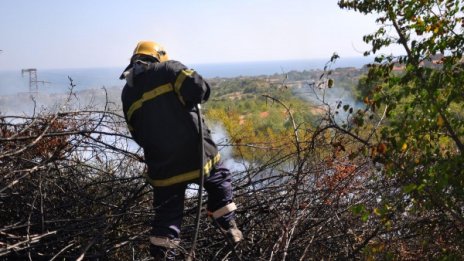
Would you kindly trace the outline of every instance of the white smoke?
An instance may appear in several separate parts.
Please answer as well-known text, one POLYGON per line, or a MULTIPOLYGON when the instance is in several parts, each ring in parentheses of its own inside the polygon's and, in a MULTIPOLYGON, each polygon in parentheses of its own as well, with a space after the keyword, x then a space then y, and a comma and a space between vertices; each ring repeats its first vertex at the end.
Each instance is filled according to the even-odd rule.
POLYGON ((0 95, 0 115, 22 115, 31 116, 35 113, 42 112, 51 112, 77 110, 102 110, 107 105, 111 106, 111 108, 120 108, 120 92, 121 92, 120 88, 107 88, 106 91, 102 88, 98 89, 90 89, 77 92, 67 93, 49 93, 41 92, 37 93, 19 92, 15 94, 5 95, 0 95))
POLYGON ((212 136, 213 141, 217 144, 220 151, 221 157, 225 166, 232 172, 242 172, 246 170, 250 163, 242 159, 237 159, 233 157, 233 147, 229 144, 230 139, 226 131, 222 125, 218 123, 214 123, 211 128, 212 136))
POLYGON ((349 118, 351 118, 357 110, 364 109, 365 105, 360 101, 356 99, 351 91, 344 88, 339 87, 335 85, 331 88, 319 88, 311 84, 301 84, 300 87, 293 90, 294 93, 310 103, 313 108, 317 108, 324 112, 329 106, 331 111, 334 115, 334 118, 337 123, 342 124, 349 122, 349 118))

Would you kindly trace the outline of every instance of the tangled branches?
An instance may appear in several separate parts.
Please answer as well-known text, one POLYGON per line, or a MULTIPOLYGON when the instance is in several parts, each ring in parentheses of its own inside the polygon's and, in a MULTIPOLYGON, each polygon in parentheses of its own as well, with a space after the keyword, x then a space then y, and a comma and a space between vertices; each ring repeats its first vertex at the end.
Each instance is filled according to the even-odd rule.
MULTIPOLYGON (((346 127, 327 106, 326 112, 312 128, 304 128, 293 120, 291 136, 279 142, 279 146, 272 146, 245 144, 236 147, 239 155, 242 149, 262 150, 267 147, 266 158, 257 158, 243 163, 243 171, 234 172, 235 201, 239 206, 237 221, 246 238, 236 249, 242 260, 361 259, 367 257, 385 258, 395 256, 405 259, 413 259, 419 255, 433 258, 435 252, 449 243, 444 235, 460 235, 452 226, 442 231, 436 229, 446 227, 439 214, 431 211, 420 217, 407 213, 408 198, 402 197, 400 186, 382 173, 382 165, 375 162, 374 147, 377 154, 383 152, 375 139, 378 126, 384 117, 373 118, 369 128, 362 130, 346 127), (418 226, 429 232, 429 238, 423 237, 411 240, 418 235, 418 226), (417 244, 433 237, 439 239, 426 248, 417 244)), ((70 259, 148 260, 148 236, 153 215, 151 189, 145 185, 143 175, 145 168, 139 149, 128 136, 123 119, 115 109, 63 111, 55 113, 44 113, 32 117, 0 116, 0 257, 4 259, 55 260, 70 259)), ((203 217, 195 260, 233 260, 232 251, 218 230, 203 217)), ((189 249, 193 234, 196 199, 191 192, 186 199, 182 246, 189 249)), ((273 99, 283 107, 292 120, 292 109, 283 102, 273 99)), ((355 117, 365 117, 358 113, 346 118, 353 124, 355 117)), ((460 248, 455 243, 448 248, 460 248)))
MULTIPOLYGON (((146 186, 142 177, 144 170, 141 154, 128 136, 123 119, 116 111, 82 110, 43 114, 32 117, 2 116, 0 120, 0 171, 0 193, 2 223, 0 230, 0 256, 8 258, 41 259, 51 260, 62 259, 89 259, 108 258, 114 260, 141 260, 148 257, 147 245, 152 214, 150 189, 146 186)), ((268 160, 248 164, 243 172, 235 173, 235 200, 240 206, 238 221, 247 238, 238 251, 243 259, 305 260, 311 257, 348 257, 357 256, 364 242, 376 229, 362 229, 366 225, 353 215, 349 209, 360 202, 375 201, 377 189, 370 184, 368 177, 371 167, 368 162, 328 161, 318 154, 331 155, 325 150, 312 150, 307 140, 300 140, 294 123, 293 150, 289 153, 277 150, 269 154, 268 160)), ((221 234, 208 222, 202 222, 202 226, 197 254, 197 260, 227 259, 230 253, 221 234)), ((184 246, 188 249, 193 231, 193 214, 196 207, 195 197, 188 197, 186 201, 185 226, 182 237, 184 246)), ((312 140, 318 147, 327 145, 321 134, 312 140)))
MULTIPOLYGON (((54 113, 46 113, 32 117, 4 116, 0 117, 0 200, 1 207, 0 246, 0 256, 33 259, 54 259, 107 256, 110 249, 116 257, 120 248, 130 242, 136 241, 147 228, 145 224, 151 210, 146 188, 141 177, 144 169, 141 156, 125 132, 124 119, 114 111, 107 110, 101 111, 80 110, 54 113), (130 226, 119 226, 122 224, 130 224, 130 226)), ((139 248, 140 244, 135 244, 135 248, 139 248)))

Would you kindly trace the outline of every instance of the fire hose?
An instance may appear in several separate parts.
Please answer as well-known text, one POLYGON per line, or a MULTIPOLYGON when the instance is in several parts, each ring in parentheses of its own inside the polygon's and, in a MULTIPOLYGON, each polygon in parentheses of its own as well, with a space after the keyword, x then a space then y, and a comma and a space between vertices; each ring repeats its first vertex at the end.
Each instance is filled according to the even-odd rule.
POLYGON ((202 196, 203 192, 204 174, 204 150, 203 129, 203 125, 201 112, 200 108, 201 108, 200 104, 196 104, 196 108, 198 115, 198 122, 200 142, 200 168, 199 172, 200 176, 199 184, 198 197, 198 206, 196 215, 195 220, 195 231, 192 243, 192 246, 188 255, 187 261, 191 261, 194 254, 198 237, 199 226, 200 224, 201 208, 203 199, 202 196))

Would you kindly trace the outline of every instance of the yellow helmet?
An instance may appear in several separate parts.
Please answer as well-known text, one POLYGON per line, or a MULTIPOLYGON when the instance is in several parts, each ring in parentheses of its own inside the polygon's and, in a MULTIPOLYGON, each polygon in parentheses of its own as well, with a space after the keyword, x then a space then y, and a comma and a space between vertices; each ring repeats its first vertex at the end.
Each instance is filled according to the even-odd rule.
POLYGON ((164 48, 159 44, 155 42, 151 41, 140 41, 137 45, 134 51, 133 55, 141 54, 146 55, 148 55, 154 57, 160 61, 161 62, 167 61, 170 59, 169 58, 164 48))

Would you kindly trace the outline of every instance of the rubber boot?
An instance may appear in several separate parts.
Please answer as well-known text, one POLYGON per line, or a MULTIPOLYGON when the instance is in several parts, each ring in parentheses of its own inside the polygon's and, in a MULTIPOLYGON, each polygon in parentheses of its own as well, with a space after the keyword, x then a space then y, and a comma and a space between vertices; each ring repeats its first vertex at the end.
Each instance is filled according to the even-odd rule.
POLYGON ((227 227, 228 228, 224 229, 227 236, 232 242, 236 244, 237 243, 243 240, 243 235, 241 231, 238 228, 236 224, 235 220, 232 220, 228 222, 227 227))

